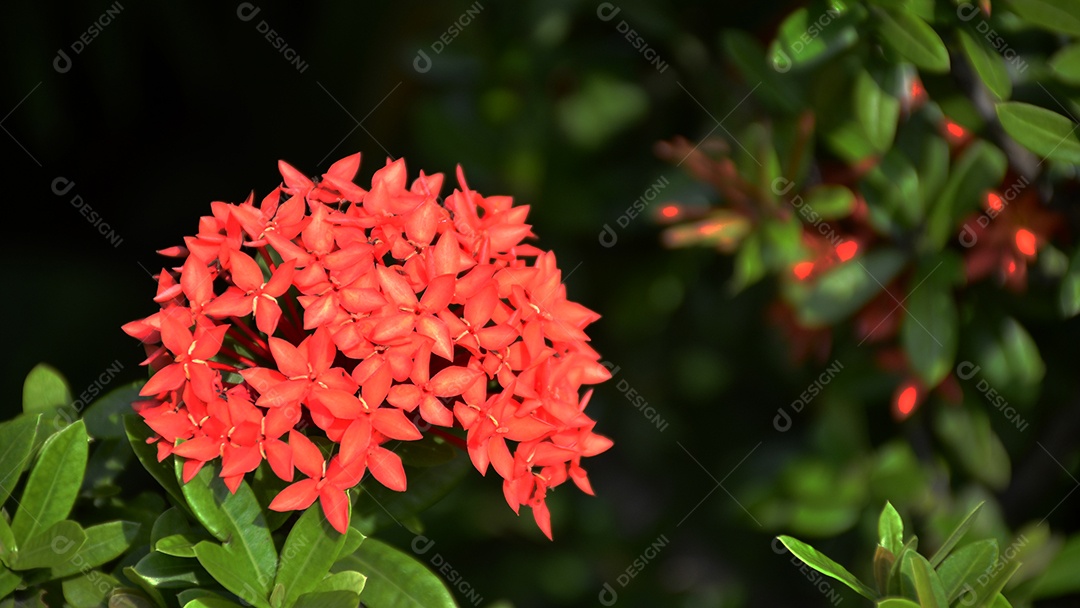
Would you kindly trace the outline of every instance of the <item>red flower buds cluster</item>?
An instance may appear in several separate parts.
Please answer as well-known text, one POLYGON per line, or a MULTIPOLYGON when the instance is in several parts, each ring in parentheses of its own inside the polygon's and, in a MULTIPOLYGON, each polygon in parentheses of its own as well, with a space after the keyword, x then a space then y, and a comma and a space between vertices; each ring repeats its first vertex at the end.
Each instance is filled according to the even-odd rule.
POLYGON ((359 153, 336 162, 316 181, 280 161, 283 183, 255 206, 253 197, 238 205, 215 201, 186 245, 161 251, 183 262, 157 275, 159 312, 124 326, 124 331, 146 344, 151 375, 134 407, 156 434, 158 458, 182 457, 185 483, 208 462, 221 457, 221 477, 232 490, 265 460, 276 475, 291 483, 269 505, 276 511, 305 509, 317 499, 332 526, 344 533, 348 525, 348 492, 368 473, 388 488, 404 492, 407 478, 400 458, 383 444, 422 439, 419 426, 452 438, 460 426, 471 461, 483 475, 490 466, 502 477, 505 498, 514 511, 529 505, 540 529, 551 538, 546 492, 570 479, 586 493, 593 493, 580 459, 606 451, 613 442, 593 432, 595 423, 584 411, 591 391, 581 395, 581 388, 611 378, 582 330, 599 316, 567 298, 554 255, 521 242, 534 234, 525 220, 528 210, 504 196, 484 197, 470 190, 459 167, 457 190, 439 202, 443 176, 422 174, 408 185, 404 160, 390 161, 374 175, 368 192, 353 183, 360 161, 359 153), (327 455, 309 437, 325 437, 332 449, 327 455))

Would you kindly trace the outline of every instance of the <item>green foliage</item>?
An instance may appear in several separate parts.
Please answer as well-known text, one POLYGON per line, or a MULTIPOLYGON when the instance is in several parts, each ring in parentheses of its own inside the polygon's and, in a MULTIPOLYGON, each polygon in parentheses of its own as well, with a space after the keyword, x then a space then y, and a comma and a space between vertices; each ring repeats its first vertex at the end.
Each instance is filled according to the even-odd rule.
POLYGON ((879 542, 874 557, 873 571, 876 579, 876 590, 865 584, 845 568, 807 544, 788 536, 779 536, 780 540, 791 553, 818 572, 842 582, 879 607, 901 608, 911 606, 931 608, 1010 605, 1001 593, 1005 585, 1021 565, 1018 561, 999 562, 997 539, 986 539, 975 541, 953 550, 970 528, 982 504, 968 514, 929 560, 916 552, 914 535, 906 544, 900 545, 904 530, 903 522, 893 505, 887 502, 879 518, 879 542))

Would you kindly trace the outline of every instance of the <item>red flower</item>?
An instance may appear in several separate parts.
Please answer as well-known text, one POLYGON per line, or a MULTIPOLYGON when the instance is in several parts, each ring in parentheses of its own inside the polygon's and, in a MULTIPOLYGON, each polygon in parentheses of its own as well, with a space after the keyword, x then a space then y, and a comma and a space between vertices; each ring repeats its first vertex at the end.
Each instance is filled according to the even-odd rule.
POLYGON ((154 299, 162 309, 122 329, 146 344, 146 364, 153 374, 135 408, 154 432, 160 459, 173 455, 184 460, 183 476, 186 482, 207 463, 221 457, 221 475, 232 490, 265 460, 276 476, 292 482, 294 467, 307 476, 284 489, 269 506, 276 510, 305 509, 317 500, 333 526, 344 533, 349 519, 349 492, 367 473, 388 488, 404 492, 408 484, 402 459, 384 446, 388 441, 414 441, 424 437, 415 424, 420 419, 447 430, 432 430, 464 444, 481 474, 491 465, 504 480, 504 492, 512 508, 529 505, 540 528, 551 537, 546 491, 571 479, 585 492, 593 492, 580 460, 606 450, 612 442, 591 432, 595 423, 583 411, 589 398, 578 399, 583 386, 610 379, 583 330, 599 316, 567 298, 554 255, 521 242, 532 235, 525 207, 514 207, 510 197, 484 197, 469 188, 459 167, 458 189, 439 202, 444 176, 424 174, 408 185, 404 160, 390 161, 373 176, 370 191, 351 182, 361 162, 358 154, 335 162, 323 176, 313 180, 285 162, 278 163, 284 181, 256 205, 254 194, 238 205, 216 201, 183 246, 161 250, 167 256, 184 259, 181 267, 161 270, 154 299), (326 441, 329 458, 311 440, 326 441))

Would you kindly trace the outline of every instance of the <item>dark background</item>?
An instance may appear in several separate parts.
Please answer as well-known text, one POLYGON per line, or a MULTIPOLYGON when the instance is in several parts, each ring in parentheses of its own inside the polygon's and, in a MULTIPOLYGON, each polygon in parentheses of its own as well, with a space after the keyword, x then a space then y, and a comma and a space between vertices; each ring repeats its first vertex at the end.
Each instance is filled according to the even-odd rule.
MULTIPOLYGON (((751 103, 739 105, 749 90, 719 56, 718 32, 733 26, 766 36, 785 11, 769 3, 620 3, 616 19, 603 21, 594 3, 480 0, 482 8, 439 55, 431 46, 475 4, 399 2, 284 5, 261 1, 251 22, 239 19, 235 2, 187 4, 122 0, 122 11, 77 55, 70 46, 114 3, 9 2, 0 28, 3 182, 7 188, 3 311, 5 352, 0 378, 5 415, 17 410, 23 377, 36 362, 47 361, 67 375, 76 396, 116 360, 125 368, 111 383, 143 378, 141 347, 118 327, 154 311, 152 274, 164 263, 154 250, 182 243, 213 200, 240 201, 253 189, 260 197, 279 182, 275 161, 282 158, 311 176, 345 155, 363 151, 360 185, 390 156, 406 158, 410 172, 452 172, 461 163, 472 187, 485 194, 509 194, 528 206, 540 247, 556 251, 570 297, 604 315, 590 330, 596 348, 619 370, 614 380, 600 387, 590 406, 600 432, 615 439, 615 448, 587 464, 598 497, 585 497, 568 485, 550 495, 556 542, 544 540, 527 513, 519 520, 505 505, 497 478, 474 475, 425 518, 435 551, 489 603, 505 598, 516 606, 595 605, 605 581, 618 591, 621 605, 706 606, 825 605, 822 593, 769 544, 776 532, 746 511, 747 489, 771 485, 806 440, 798 430, 782 435, 771 426, 776 407, 790 402, 820 370, 795 367, 763 311, 774 294, 766 283, 732 298, 725 289, 731 261, 711 250, 664 250, 655 214, 664 199, 702 204, 714 196, 653 153, 655 143, 681 134, 696 142, 717 124, 738 125, 751 103), (662 176, 671 184, 624 229, 615 221, 662 176), (661 72, 616 29, 625 19, 669 66, 661 72), (122 240, 115 247, 71 203, 78 194, 122 240), (308 67, 301 72, 257 30, 264 20, 308 67), (624 587, 617 579, 655 543, 661 548, 624 587), (661 417, 663 431, 626 399, 629 386, 661 417), (618 232, 615 247, 602 247, 597 236, 606 223, 618 232), (52 65, 61 48, 72 58, 71 70, 60 74, 52 65), (428 72, 413 69, 421 48, 434 60, 428 72), (51 189, 58 176, 76 183, 63 197, 51 189)), ((857 554, 843 538, 819 546, 842 562, 857 554)), ((888 391, 863 391, 868 405, 884 413, 888 391)), ((386 537, 406 549, 413 535, 391 529, 386 537)), ((835 593, 852 605, 861 600, 834 583, 835 593)), ((870 414, 870 426, 886 424, 885 414, 870 414)))

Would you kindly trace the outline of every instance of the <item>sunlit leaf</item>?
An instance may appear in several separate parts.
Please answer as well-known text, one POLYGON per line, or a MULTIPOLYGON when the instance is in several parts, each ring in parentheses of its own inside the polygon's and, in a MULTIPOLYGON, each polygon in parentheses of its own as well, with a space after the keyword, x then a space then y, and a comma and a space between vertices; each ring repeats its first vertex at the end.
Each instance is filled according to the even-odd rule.
POLYGON ((74 503, 81 485, 87 461, 88 439, 84 424, 80 420, 49 438, 45 443, 30 475, 20 498, 20 504, 12 521, 12 528, 16 541, 20 545, 43 530, 66 518, 74 503))
POLYGON ((1021 102, 1003 102, 996 105, 997 116, 1006 132, 1019 143, 1036 154, 1049 159, 1070 164, 1080 164, 1080 139, 1076 132, 1077 125, 1071 119, 1052 110, 1021 102))
POLYGON ((877 595, 872 589, 863 583, 842 566, 810 546, 798 540, 788 536, 778 537, 787 549, 810 567, 845 584, 866 598, 872 600, 876 599, 877 595))
POLYGON ((399 608, 436 608, 456 606, 453 597, 444 583, 423 564, 411 556, 376 539, 369 538, 363 543, 358 551, 334 564, 333 571, 353 570, 364 574, 368 577, 360 599, 369 606, 393 606, 399 608))

